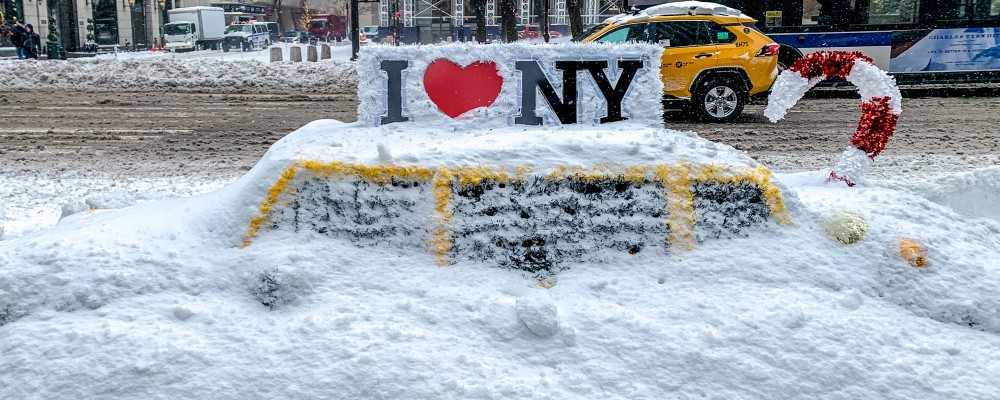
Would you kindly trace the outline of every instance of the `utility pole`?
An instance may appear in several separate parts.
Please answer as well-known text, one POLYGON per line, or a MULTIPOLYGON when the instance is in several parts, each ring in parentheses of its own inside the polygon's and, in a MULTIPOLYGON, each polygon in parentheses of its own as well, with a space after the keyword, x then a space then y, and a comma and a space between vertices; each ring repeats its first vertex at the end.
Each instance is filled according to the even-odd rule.
POLYGON ((357 60, 360 47, 359 16, 358 8, 359 0, 350 0, 349 6, 350 18, 350 32, 352 51, 351 61, 357 60))

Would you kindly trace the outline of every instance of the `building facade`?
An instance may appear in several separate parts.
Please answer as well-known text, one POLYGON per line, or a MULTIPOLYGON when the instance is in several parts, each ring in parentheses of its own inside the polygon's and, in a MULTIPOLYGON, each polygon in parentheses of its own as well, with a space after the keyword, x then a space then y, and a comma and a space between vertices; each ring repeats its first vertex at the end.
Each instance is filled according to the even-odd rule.
MULTIPOLYGON (((311 2, 299 0, 287 0, 285 4, 274 1, 254 1, 230 2, 207 0, 0 0, 0 25, 6 26, 11 23, 18 22, 32 24, 45 43, 49 30, 49 14, 54 18, 60 43, 68 52, 83 51, 89 43, 107 47, 114 46, 142 49, 148 49, 162 43, 161 27, 169 21, 167 11, 173 8, 200 6, 217 6, 225 9, 227 23, 246 20, 277 21, 281 30, 306 30, 303 22, 308 23, 307 18, 303 18, 306 11, 317 14, 344 8, 345 1, 330 0, 311 2)), ((377 3, 369 3, 372 7, 360 7, 362 25, 378 23, 377 3)), ((8 45, 0 42, 0 47, 8 45)))

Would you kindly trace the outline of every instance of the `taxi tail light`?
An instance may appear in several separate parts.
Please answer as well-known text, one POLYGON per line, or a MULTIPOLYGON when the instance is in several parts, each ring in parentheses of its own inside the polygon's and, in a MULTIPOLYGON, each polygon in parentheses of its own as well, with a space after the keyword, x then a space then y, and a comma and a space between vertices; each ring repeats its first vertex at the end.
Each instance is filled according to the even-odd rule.
POLYGON ((775 43, 771 43, 766 45, 761 49, 757 55, 758 57, 765 56, 774 56, 778 54, 781 46, 775 43))

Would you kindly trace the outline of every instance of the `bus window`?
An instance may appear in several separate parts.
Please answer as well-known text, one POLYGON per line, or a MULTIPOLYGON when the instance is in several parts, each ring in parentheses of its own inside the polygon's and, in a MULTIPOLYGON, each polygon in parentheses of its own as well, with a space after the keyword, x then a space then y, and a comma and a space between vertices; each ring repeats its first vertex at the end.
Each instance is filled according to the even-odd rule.
POLYGON ((853 22, 853 13, 854 0, 805 0, 804 6, 803 18, 809 18, 822 25, 842 26, 853 22), (818 12, 813 15, 806 13, 811 11, 805 7, 811 3, 819 3, 818 12))
POLYGON ((870 2, 868 13, 868 24, 909 24, 916 23, 919 9, 919 0, 880 0, 870 2))
POLYGON ((968 7, 970 8, 969 13, 973 20, 992 20, 996 21, 1000 15, 1000 1, 994 0, 970 0, 968 7))

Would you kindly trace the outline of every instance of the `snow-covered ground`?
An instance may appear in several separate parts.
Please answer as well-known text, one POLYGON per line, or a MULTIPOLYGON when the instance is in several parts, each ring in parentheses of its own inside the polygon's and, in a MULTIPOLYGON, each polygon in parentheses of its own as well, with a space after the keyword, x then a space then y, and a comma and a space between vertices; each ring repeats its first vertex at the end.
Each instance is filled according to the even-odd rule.
MULTIPOLYGON (((659 258, 643 253, 620 262, 571 264, 548 290, 522 272, 469 261, 438 267, 434 256, 421 250, 362 246, 306 232, 266 231, 241 249, 249 223, 290 158, 302 157, 403 165, 445 162, 506 164, 526 154, 543 154, 566 165, 588 165, 610 155, 632 163, 712 160, 753 162, 724 144, 712 144, 690 134, 664 130, 624 145, 615 139, 648 129, 624 123, 551 132, 551 139, 521 128, 484 127, 416 133, 391 125, 376 129, 319 120, 277 143, 254 169, 238 180, 196 177, 138 180, 150 194, 137 196, 110 188, 105 195, 80 198, 72 187, 92 184, 76 177, 45 184, 1 176, 0 191, 50 195, 52 208, 64 207, 69 215, 57 224, 50 220, 23 222, 0 246, 0 398, 221 398, 408 398, 413 399, 468 398, 844 398, 943 399, 1000 397, 1000 167, 970 170, 956 164, 951 174, 902 182, 875 178, 854 188, 824 182, 829 170, 777 174, 794 225, 767 224, 746 237, 706 241, 659 258), (866 219, 868 229, 861 242, 846 246, 824 233, 825 222, 848 211, 866 219), (903 239, 926 246, 926 267, 916 268, 899 256, 903 239), (456 143, 482 145, 474 158, 448 152, 456 143), (498 139, 519 133, 525 135, 523 147, 498 139)), ((146 60, 151 75, 174 68, 189 68, 179 87, 207 86, 227 68, 257 69, 210 60, 146 60)), ((73 64, 98 76, 97 81, 65 69, 78 85, 113 78, 100 72, 141 60, 98 60, 73 64)), ((26 208, 6 194, 2 203, 13 210, 26 208)), ((329 71, 348 71, 350 63, 333 61, 329 71)))

